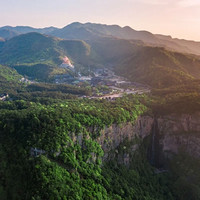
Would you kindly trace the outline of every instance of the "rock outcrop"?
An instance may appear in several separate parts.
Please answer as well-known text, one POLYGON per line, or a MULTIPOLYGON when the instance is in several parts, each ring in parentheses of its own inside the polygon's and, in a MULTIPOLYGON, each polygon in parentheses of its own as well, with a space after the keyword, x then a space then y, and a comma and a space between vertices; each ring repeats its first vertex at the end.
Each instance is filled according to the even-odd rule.
POLYGON ((171 156, 180 152, 180 151, 184 151, 189 154, 195 157, 200 158, 200 113, 190 114, 181 114, 183 115, 174 114, 163 116, 158 117, 146 116, 142 116, 137 119, 134 123, 127 123, 119 125, 113 124, 113 125, 102 130, 100 136, 97 141, 102 147, 105 154, 103 160, 109 160, 117 157, 120 163, 128 164, 132 153, 137 149, 139 144, 143 141, 143 139, 149 136, 150 140, 148 154, 150 162, 154 165, 161 167, 165 164, 166 160, 171 158, 171 156), (124 152, 119 152, 118 149, 121 145, 124 152))
POLYGON ((177 115, 171 115, 157 118, 158 123, 159 135, 159 143, 165 156, 170 156, 171 153, 177 154, 178 152, 183 150, 184 151, 195 157, 200 158, 200 113, 196 113, 191 115, 187 114, 177 115))
MULTIPOLYGON (((174 114, 163 116, 155 117, 149 116, 140 116, 134 123, 128 122, 120 125, 114 124, 109 127, 107 127, 100 131, 100 136, 96 140, 101 146, 104 152, 103 162, 114 159, 118 161, 119 163, 128 165, 130 161, 132 156, 142 142, 148 137, 148 144, 149 146, 146 152, 149 160, 151 164, 157 167, 165 167, 167 162, 174 154, 178 154, 180 151, 184 151, 189 154, 197 158, 200 158, 200 113, 190 114, 181 114, 183 115, 174 114)), ((72 140, 77 142, 81 145, 83 145, 83 137, 90 138, 89 135, 84 136, 81 134, 77 135, 73 134, 72 140)), ((92 128, 89 132, 95 131, 92 128)))
POLYGON ((103 150, 104 150, 104 156, 103 160, 109 160, 117 157, 117 158, 120 163, 129 164, 129 162, 131 155, 138 147, 139 143, 146 137, 151 134, 152 125, 154 121, 153 117, 149 116, 141 116, 133 123, 130 122, 123 124, 118 125, 114 124, 113 125, 102 130, 100 136, 97 140, 97 142, 101 145, 103 150), (123 152, 119 152, 118 147, 122 146, 123 150, 123 152))

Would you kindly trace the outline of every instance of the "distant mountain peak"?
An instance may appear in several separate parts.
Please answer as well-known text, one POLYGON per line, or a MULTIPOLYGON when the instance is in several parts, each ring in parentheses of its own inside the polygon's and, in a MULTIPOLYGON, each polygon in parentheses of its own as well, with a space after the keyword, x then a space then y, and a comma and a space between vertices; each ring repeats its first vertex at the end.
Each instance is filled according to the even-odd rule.
POLYGON ((134 30, 129 26, 124 26, 123 29, 134 30))
POLYGON ((63 29, 69 27, 73 27, 73 28, 82 26, 83 24, 79 22, 74 22, 72 23, 67 25, 62 28, 63 29))

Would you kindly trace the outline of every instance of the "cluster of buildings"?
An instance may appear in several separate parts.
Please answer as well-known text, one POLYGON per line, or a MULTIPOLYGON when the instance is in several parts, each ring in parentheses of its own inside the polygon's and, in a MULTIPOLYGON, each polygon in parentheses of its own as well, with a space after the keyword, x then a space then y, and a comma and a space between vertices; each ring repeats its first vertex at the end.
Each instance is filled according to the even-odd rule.
POLYGON ((31 84, 36 83, 36 81, 32 81, 28 79, 23 77, 23 78, 20 79, 20 82, 27 84, 31 84))
MULTIPOLYGON (((80 86, 84 84, 86 84, 99 89, 95 92, 94 93, 92 97, 96 98, 115 99, 119 97, 123 96, 123 94, 132 94, 139 92, 139 87, 143 90, 146 88, 140 84, 135 83, 127 81, 123 77, 115 75, 114 72, 109 69, 101 68, 97 69, 94 69, 90 74, 92 75, 87 76, 83 76, 79 73, 77 73, 77 76, 72 76, 73 73, 60 75, 55 76, 55 83, 60 84, 65 83, 80 86), (107 89, 103 87, 107 85, 107 89), (137 87, 137 92, 135 90, 137 87)), ((69 60, 66 56, 64 62, 62 66, 69 69, 74 68, 69 60)))

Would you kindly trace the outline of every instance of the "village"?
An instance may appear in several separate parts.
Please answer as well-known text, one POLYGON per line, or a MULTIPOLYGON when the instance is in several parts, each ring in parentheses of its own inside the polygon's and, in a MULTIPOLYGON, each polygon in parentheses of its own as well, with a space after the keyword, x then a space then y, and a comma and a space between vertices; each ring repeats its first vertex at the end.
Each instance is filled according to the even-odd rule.
POLYGON ((95 69, 89 71, 88 75, 83 75, 79 72, 77 72, 75 67, 71 64, 70 60, 66 57, 63 61, 64 61, 60 67, 65 68, 69 70, 69 74, 56 75, 55 77, 55 81, 53 81, 57 84, 70 84, 75 85, 80 87, 83 86, 88 86, 94 88, 92 96, 88 97, 86 96, 82 96, 82 98, 93 98, 114 99, 120 97, 121 97, 126 94, 139 94, 151 92, 150 91, 149 87, 146 86, 135 82, 131 82, 127 80, 123 77, 116 75, 111 68, 93 68, 95 69))
MULTIPOLYGON (((65 74, 55 75, 53 82, 56 84, 68 84, 73 85, 79 87, 87 87, 91 89, 92 93, 90 96, 79 96, 79 98, 100 99, 114 100, 117 98, 122 97, 127 94, 138 94, 149 93, 151 89, 147 86, 136 82, 131 82, 126 79, 125 78, 115 74, 112 68, 95 68, 88 70, 87 75, 84 75, 73 66, 68 58, 69 57, 64 57, 63 62, 59 67, 67 69, 67 73, 65 74)), ((24 77, 20 79, 20 83, 30 84, 39 83, 35 81, 24 77)), ((9 99, 9 95, 4 93, 0 95, 0 101, 5 101, 9 99)))

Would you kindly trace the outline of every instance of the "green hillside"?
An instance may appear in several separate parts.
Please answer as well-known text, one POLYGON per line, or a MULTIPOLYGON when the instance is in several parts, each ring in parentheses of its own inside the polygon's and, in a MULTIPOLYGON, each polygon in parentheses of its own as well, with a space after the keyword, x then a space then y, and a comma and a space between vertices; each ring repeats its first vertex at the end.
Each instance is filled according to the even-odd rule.
POLYGON ((0 81, 9 81, 7 82, 13 81, 18 82, 22 76, 17 73, 16 70, 13 69, 5 66, 0 65, 0 81))
POLYGON ((46 79, 53 74, 67 73, 65 72, 67 71, 58 67, 62 63, 62 59, 66 56, 69 57, 74 65, 78 64, 79 66, 84 64, 88 66, 90 58, 90 46, 86 42, 75 40, 71 40, 66 41, 61 39, 55 38, 37 33, 29 33, 27 34, 21 35, 13 38, 0 45, 0 63, 6 65, 13 67, 19 72, 24 75, 30 76, 35 78, 44 79, 46 76, 46 79))
POLYGON ((0 93, 6 93, 10 92, 15 93, 18 87, 19 88, 20 86, 20 80, 22 77, 21 75, 17 73, 17 71, 9 67, 4 66, 0 65, 0 93))
POLYGON ((0 53, 0 57, 1 63, 12 65, 15 64, 32 63, 45 62, 54 63, 58 63, 60 62, 59 57, 61 53, 57 46, 56 47, 57 40, 53 38, 36 33, 28 33, 30 34, 21 35, 17 37, 11 39, 6 42, 5 43, 1 49, 0 53))
POLYGON ((85 42, 77 40, 64 40, 53 37, 48 36, 37 33, 30 33, 18 36, 6 41, 0 50, 0 62, 8 65, 25 64, 36 64, 40 63, 51 64, 51 65, 56 64, 61 64, 63 56, 69 56, 73 62, 79 61, 80 62, 82 58, 86 57, 90 55, 90 46, 85 42))
POLYGON ((98 57, 97 55, 91 47, 90 44, 86 43, 85 41, 79 40, 60 40, 58 44, 59 46, 66 55, 68 55, 69 59, 70 57, 74 63, 85 67, 93 65, 94 66, 98 57))
POLYGON ((153 47, 143 47, 138 51, 128 58, 124 60, 120 63, 116 69, 117 73, 126 76, 129 80, 143 83, 157 88, 168 87, 177 84, 182 84, 186 82, 194 79, 198 79, 200 75, 200 60, 191 55, 188 55, 169 51, 163 48, 153 47))
POLYGON ((121 126, 128 121, 134 123, 136 119, 148 110, 145 104, 150 100, 145 96, 130 96, 120 98, 113 102, 104 100, 89 100, 85 99, 62 101, 47 105, 26 101, 22 101, 0 102, 0 153, 2 160, 0 164, 0 192, 2 200, 13 199, 82 199, 86 200, 91 199, 124 200, 129 199, 146 200, 168 200, 187 199, 196 200, 199 196, 199 173, 200 161, 186 155, 178 155, 173 159, 168 172, 162 173, 155 173, 154 169, 148 162, 146 156, 147 146, 150 144, 148 136, 141 144, 139 138, 131 141, 125 140, 115 149, 116 153, 112 160, 106 162, 101 160, 104 154, 103 150, 103 146, 99 144, 97 139, 101 133, 99 130, 114 123, 121 126), (117 154, 127 155, 125 154, 133 151, 132 147, 133 143, 140 146, 134 154, 130 156, 130 166, 119 164, 117 161, 117 154), (35 155, 32 149, 42 150, 41 155, 35 155))
POLYGON ((80 67, 84 69, 88 69, 88 67, 103 66, 114 66, 117 73, 128 78, 129 80, 146 84, 156 88, 168 87, 177 84, 182 84, 195 79, 198 79, 200 74, 200 60, 195 56, 169 51, 163 48, 145 46, 145 44, 139 41, 127 40, 108 37, 102 37, 95 40, 91 40, 87 42, 78 40, 65 40, 44 35, 37 33, 30 33, 21 35, 4 42, 2 47, 0 49, 0 64, 7 65, 13 67, 21 74, 29 76, 39 80, 46 81, 54 75, 57 74, 67 73, 67 70, 59 67, 62 62, 62 58, 66 56, 70 58, 75 67, 80 67))
POLYGON ((97 40, 91 40, 86 43, 85 41, 77 40, 65 40, 36 33, 30 33, 22 35, 13 38, 3 43, 2 47, 0 47, 0 63, 6 65, 13 67, 21 74, 25 75, 42 80, 47 80, 51 75, 65 73, 67 71, 58 67, 62 63, 62 59, 66 56, 69 57, 73 64, 77 67, 85 68, 99 66, 107 65, 109 63, 113 64, 118 62, 123 59, 133 54, 139 47, 137 40, 136 42, 121 39, 111 38, 100 38, 97 40))

